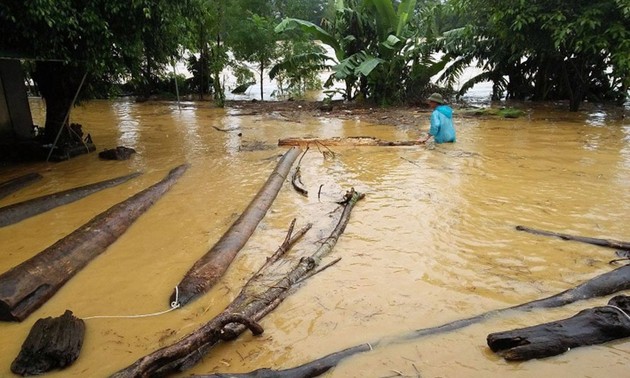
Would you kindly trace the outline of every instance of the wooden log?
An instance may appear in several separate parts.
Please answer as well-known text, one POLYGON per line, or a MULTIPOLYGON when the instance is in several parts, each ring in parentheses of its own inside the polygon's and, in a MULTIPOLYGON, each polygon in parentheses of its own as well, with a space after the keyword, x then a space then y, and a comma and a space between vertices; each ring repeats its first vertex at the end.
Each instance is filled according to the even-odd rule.
POLYGON ((85 324, 83 320, 75 317, 70 310, 66 310, 62 316, 55 318, 50 317, 37 320, 25 340, 18 355, 11 365, 11 371, 22 376, 37 375, 56 369, 62 369, 73 364, 79 355, 83 344, 85 329, 85 324))
POLYGON ((307 147, 311 145, 332 146, 412 146, 423 144, 416 140, 406 141, 385 141, 374 137, 358 136, 356 137, 336 137, 324 139, 316 138, 288 138, 278 140, 278 146, 292 146, 307 147))
POLYGON ((489 334, 486 339, 491 350, 509 361, 520 361, 543 358, 558 355, 576 347, 601 344, 613 340, 630 337, 630 297, 621 295, 613 297, 606 306, 598 307, 583 310, 570 318, 524 328, 489 334))
POLYGON ((352 355, 372 350, 371 344, 362 344, 336 352, 316 360, 297 367, 283 370, 278 370, 266 368, 259 369, 248 373, 222 373, 202 375, 192 375, 192 377, 201 378, 299 378, 297 377, 306 378, 317 377, 327 372, 338 364, 338 362, 352 355))
MULTIPOLYGON (((375 341, 369 344, 375 348, 381 345, 397 342, 405 342, 427 336, 449 332, 475 324, 505 312, 517 310, 529 310, 537 308, 546 308, 557 307, 577 301, 603 296, 630 289, 630 264, 595 277, 575 287, 552 296, 510 307, 488 311, 482 314, 433 327, 419 329, 404 335, 375 341)), ((321 359, 326 359, 326 363, 333 367, 342 360, 356 354, 366 351, 358 346, 345 349, 346 353, 337 354, 333 353, 321 359)), ((294 374, 292 378, 313 377, 317 375, 304 375, 294 374)), ((289 370, 298 369, 303 366, 317 363, 319 359, 289 370)), ((257 377, 252 373, 244 373, 243 377, 257 377)))
POLYGON ((630 251, 630 242, 619 241, 610 239, 602 239, 598 238, 586 237, 554 232, 542 230, 527 227, 525 226, 519 225, 515 227, 517 231, 522 231, 538 235, 556 237, 565 240, 570 240, 610 248, 619 249, 623 250, 630 251))
POLYGON ((193 299, 209 290, 223 275, 237 254, 247 242, 266 213, 271 206, 288 175, 290 169, 300 152, 300 148, 291 148, 282 157, 264 185, 245 210, 210 250, 198 260, 194 264, 177 286, 177 290, 170 297, 169 304, 174 302, 178 293, 179 304, 183 306, 193 299))
POLYGON ((115 148, 102 151, 98 154, 99 158, 105 160, 118 160, 116 161, 128 160, 132 155, 136 153, 135 149, 123 146, 118 146, 115 148))
POLYGON ((291 183, 292 181, 292 185, 297 192, 302 195, 306 197, 308 197, 308 192, 301 180, 301 173, 300 169, 301 165, 301 161, 304 156, 308 152, 309 148, 307 147, 304 153, 298 162, 297 166, 293 173, 291 183))
MULTIPOLYGON (((128 367, 114 374, 112 378, 145 377, 161 376, 184 370, 192 366, 202 359, 209 350, 222 340, 232 340, 246 330, 245 322, 229 323, 222 320, 230 314, 237 314, 256 323, 279 305, 307 275, 318 266, 322 258, 330 253, 349 221, 351 212, 357 202, 365 196, 353 190, 347 193, 345 198, 344 209, 336 226, 324 243, 310 256, 301 259, 299 263, 280 279, 263 291, 258 286, 262 278, 260 271, 251 278, 233 302, 219 315, 195 331, 176 343, 158 350, 141 358, 128 367)), ((291 228, 285 241, 272 257, 272 261, 279 259, 301 234, 301 230, 295 237, 291 237, 291 228)), ((267 263, 260 269, 263 270, 271 264, 267 263)))
POLYGON ((1 199, 15 192, 20 189, 33 183, 43 178, 40 174, 36 173, 29 173, 4 182, 0 183, 0 199, 1 199))
POLYGON ((187 164, 172 169, 164 179, 100 214, 70 234, 31 258, 0 275, 0 321, 21 321, 42 305, 50 298, 71 278, 94 258, 102 253, 111 244, 126 231, 133 222, 145 212, 174 185, 177 180, 187 169, 187 164))
POLYGON ((42 213, 63 205, 76 201, 101 190, 116 186, 128 181, 140 175, 142 173, 134 173, 128 175, 62 191, 17 203, 0 208, 0 227, 2 227, 13 224, 25 219, 42 213))

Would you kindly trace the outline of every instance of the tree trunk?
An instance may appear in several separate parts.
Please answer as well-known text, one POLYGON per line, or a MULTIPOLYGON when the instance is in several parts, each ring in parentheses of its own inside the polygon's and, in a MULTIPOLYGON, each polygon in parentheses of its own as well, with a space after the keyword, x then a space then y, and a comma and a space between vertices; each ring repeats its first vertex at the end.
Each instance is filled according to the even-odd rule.
POLYGON ((29 173, 4 182, 0 183, 0 199, 4 198, 13 193, 43 178, 44 177, 37 173, 29 173))
POLYGON ((0 321, 21 321, 42 305, 50 298, 71 278, 94 258, 102 253, 111 244, 127 230, 129 226, 174 185, 177 180, 187 169, 187 165, 181 165, 173 170, 161 181, 103 212, 73 232, 38 254, 0 275, 0 321))
POLYGON ((320 376, 336 366, 343 359, 352 355, 372 350, 371 344, 361 344, 356 346, 337 352, 328 355, 324 357, 300 366, 294 368, 283 370, 277 370, 266 368, 259 369, 248 373, 233 373, 225 374, 221 373, 204 375, 194 375, 195 378, 308 378, 320 376))
POLYGON ((408 141, 386 141, 372 137, 335 137, 333 138, 324 139, 314 138, 288 138, 278 140, 278 146, 298 146, 302 147, 311 145, 332 146, 410 146, 419 145, 423 144, 416 140, 408 141))
POLYGON ((177 290, 172 295, 169 302, 173 303, 176 299, 176 293, 178 293, 179 304, 183 306, 193 299, 207 291, 219 280, 240 250, 244 246, 255 230, 258 224, 263 218, 275 199, 287 176, 294 161, 300 153, 300 148, 291 148, 284 155, 264 185, 241 215, 210 250, 194 264, 177 286, 177 290))
POLYGON ((79 356, 83 343, 85 331, 85 325, 84 321, 73 316, 72 311, 66 310, 62 316, 55 318, 50 317, 36 321, 23 344, 18 355, 11 365, 11 371, 17 374, 25 376, 30 375, 39 375, 54 369, 70 366, 79 356))
POLYGON ((589 345, 595 345, 630 336, 630 308, 630 297, 621 295, 612 298, 606 306, 583 310, 571 318, 519 329, 491 334, 487 336, 487 343, 491 350, 509 361, 521 361, 548 357, 561 354, 573 348, 589 345))
MULTIPOLYGON (((299 263, 278 281, 270 286, 262 293, 258 286, 263 273, 270 263, 265 264, 248 282, 236 298, 224 311, 200 328, 175 344, 160 349, 138 360, 128 367, 114 374, 111 378, 142 377, 154 377, 185 370, 200 361, 207 352, 211 348, 222 340, 233 340, 247 328, 257 332, 263 331, 256 323, 281 303, 293 290, 297 284, 307 277, 319 266, 321 259, 331 252, 350 219, 350 215, 356 203, 363 198, 363 194, 351 190, 346 194, 344 202, 344 209, 336 226, 324 243, 309 257, 302 258, 299 263), (231 316, 235 316, 232 321, 225 320, 231 316)), ((292 225, 285 241, 270 259, 272 263, 278 260, 305 231, 300 231, 295 237, 291 238, 292 225)))
MULTIPOLYGON (((417 330, 405 335, 394 338, 382 339, 369 344, 369 349, 361 348, 361 345, 346 349, 343 353, 335 353, 292 369, 279 371, 279 377, 283 377, 285 371, 303 371, 299 368, 311 365, 315 365, 321 360, 325 359, 329 369, 333 367, 343 359, 379 346, 384 340, 388 345, 392 342, 405 342, 427 336, 453 331, 486 320, 490 317, 514 310, 529 310, 537 308, 546 308, 559 307, 576 301, 609 295, 621 291, 630 289, 630 264, 598 276, 575 287, 555 295, 519 305, 490 311, 469 318, 458 320, 441 325, 417 330)), ((300 378, 313 377, 318 375, 305 375, 293 374, 290 378, 300 378)), ((252 373, 243 373, 243 377, 259 378, 252 373)), ((216 377, 230 376, 217 373, 216 377)))
POLYGON ((264 85, 263 86, 264 78, 264 64, 261 60, 260 65, 260 72, 259 76, 260 80, 260 91, 261 101, 264 101, 264 89, 263 91, 264 85))
POLYGON ((57 207, 76 201, 96 192, 124 183, 140 175, 142 173, 134 173, 132 174, 87 185, 32 199, 0 208, 0 227, 16 223, 22 220, 42 213, 57 207))
POLYGON ((527 226, 517 225, 516 230, 522 231, 538 235, 557 237, 564 240, 569 240, 581 242, 609 248, 625 250, 630 252, 630 242, 619 241, 615 240, 594 238, 589 237, 577 236, 566 234, 542 230, 526 227, 527 226))
MULTIPOLYGON (((77 90, 82 73, 77 73, 77 68, 61 62, 41 61, 36 61, 33 77, 37 84, 41 94, 46 103, 46 119, 44 133, 44 143, 53 143, 60 129, 68 126, 70 120, 66 116, 71 109, 72 101, 77 90)), ((63 145, 66 141, 70 140, 70 135, 67 133, 61 135, 58 145, 63 145)))

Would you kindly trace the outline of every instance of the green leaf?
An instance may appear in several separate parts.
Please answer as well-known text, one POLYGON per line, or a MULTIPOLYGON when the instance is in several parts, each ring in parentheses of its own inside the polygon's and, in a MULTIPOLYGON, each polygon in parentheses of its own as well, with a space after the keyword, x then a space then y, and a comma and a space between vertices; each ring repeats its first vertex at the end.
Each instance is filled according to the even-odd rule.
POLYGON ((334 50, 338 60, 342 60, 344 56, 343 52, 337 40, 330 34, 320 27, 308 21, 291 18, 285 18, 274 29, 276 33, 281 33, 297 29, 299 29, 309 34, 323 43, 329 46, 334 50))
POLYGON ((371 57, 366 57, 366 61, 365 59, 355 70, 355 74, 360 74, 367 77, 378 65, 384 62, 384 60, 379 58, 371 57))

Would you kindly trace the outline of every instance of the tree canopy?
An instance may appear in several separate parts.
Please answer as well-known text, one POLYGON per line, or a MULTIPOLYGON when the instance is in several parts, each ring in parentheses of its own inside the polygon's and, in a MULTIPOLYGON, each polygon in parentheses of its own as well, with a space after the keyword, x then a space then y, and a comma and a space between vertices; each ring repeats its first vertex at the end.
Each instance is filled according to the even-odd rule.
POLYGON ((104 85, 130 81, 147 96, 175 60, 187 54, 195 85, 202 95, 211 91, 220 106, 225 98, 221 75, 227 67, 246 67, 238 62, 255 63, 261 86, 264 72, 298 86, 316 77, 307 73, 328 66, 334 71, 327 84, 339 81, 345 84, 344 95, 349 101, 358 97, 383 105, 416 102, 430 91, 438 90, 433 83, 439 72, 444 94, 459 88, 460 96, 477 81, 488 80, 494 83, 493 98, 548 100, 569 99, 572 111, 583 101, 624 101, 630 86, 630 6, 627 0, 574 1, 570 7, 560 0, 399 0, 186 0, 179 2, 163 0, 7 0, 0 3, 0 50, 2 54, 37 59, 33 76, 47 102, 46 136, 50 139, 62 126, 73 95, 86 73, 86 96, 93 90, 103 91, 104 85), (470 64, 478 64, 484 72, 460 88, 452 87, 455 78, 470 64), (311 42, 305 43, 306 35, 333 48, 335 61, 332 65, 321 49, 311 42))
POLYGON ((2 2, 0 14, 0 51, 22 57, 36 59, 34 78, 47 105, 45 133, 45 139, 50 142, 68 121, 66 115, 83 76, 88 75, 87 86, 103 81, 114 83, 125 77, 141 78, 143 82, 151 84, 160 70, 176 56, 179 47, 184 44, 182 37, 186 23, 185 14, 187 2, 173 2, 165 0, 100 1, 52 0, 38 0, 16 1, 10 0, 2 2))
POLYGON ((626 97, 630 82, 630 4, 627 0, 573 1, 569 7, 566 2, 558 0, 505 1, 489 0, 452 0, 457 12, 468 15, 468 20, 464 28, 451 33, 445 44, 444 49, 460 58, 460 63, 468 64, 476 60, 485 71, 477 80, 490 79, 494 84, 493 98, 507 97, 516 99, 549 100, 569 100, 571 110, 576 110, 584 99, 597 102, 606 101, 623 101, 626 97))

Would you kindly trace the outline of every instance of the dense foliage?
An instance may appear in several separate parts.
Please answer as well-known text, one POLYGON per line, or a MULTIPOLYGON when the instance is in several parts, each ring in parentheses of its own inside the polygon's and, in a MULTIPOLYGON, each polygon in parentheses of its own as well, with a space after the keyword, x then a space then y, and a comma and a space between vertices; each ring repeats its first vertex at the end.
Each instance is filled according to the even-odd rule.
MULTIPOLYGON (((541 100, 569 100, 571 110, 577 110, 581 102, 586 99, 597 102, 609 100, 620 102, 626 98, 630 82, 630 3, 626 0, 576 0, 569 3, 558 0, 510 0, 506 1, 490 0, 453 0, 457 11, 469 16, 466 26, 449 34, 443 49, 459 57, 458 68, 477 61, 486 71, 475 80, 491 80, 494 84, 493 98, 506 98, 541 100)), ((462 88, 464 92, 475 81, 462 88)))

